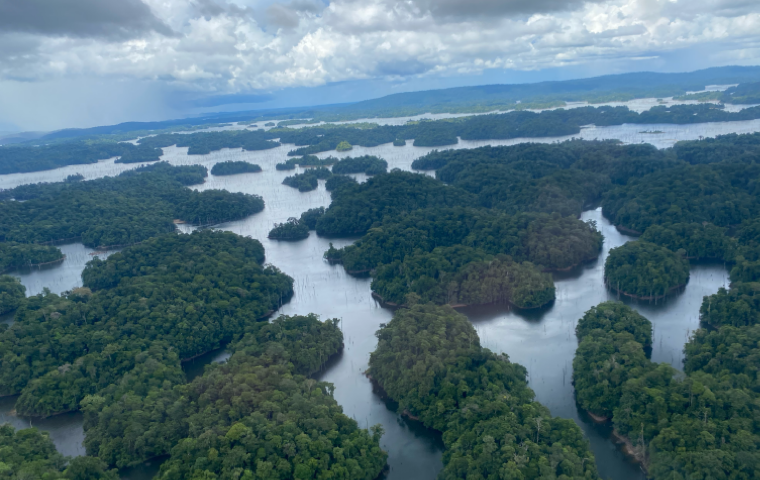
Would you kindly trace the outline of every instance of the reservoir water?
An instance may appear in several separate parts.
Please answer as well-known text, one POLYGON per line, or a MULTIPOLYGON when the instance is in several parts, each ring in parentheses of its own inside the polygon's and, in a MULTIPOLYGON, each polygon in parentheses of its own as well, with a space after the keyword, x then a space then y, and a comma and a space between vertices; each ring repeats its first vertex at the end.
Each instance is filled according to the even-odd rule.
MULTIPOLYGON (((261 165, 263 172, 210 178, 196 189, 218 188, 261 195, 266 202, 265 211, 240 221, 223 224, 218 227, 260 240, 266 249, 266 260, 295 279, 295 296, 278 312, 286 315, 315 313, 324 318, 340 318, 346 349, 318 377, 335 385, 335 399, 363 428, 380 422, 386 431, 381 445, 389 454, 389 479, 435 479, 441 468, 442 443, 439 435, 398 416, 362 373, 368 368, 369 354, 376 348, 375 330, 392 318, 392 312, 371 299, 370 279, 351 277, 338 265, 330 265, 321 257, 331 241, 338 247, 351 243, 352 239, 330 240, 312 235, 301 242, 278 242, 265 238, 272 226, 313 207, 328 206, 331 199, 322 182, 316 191, 303 193, 281 184, 284 177, 295 173, 275 171, 275 164, 284 161, 291 145, 254 153, 228 149, 201 156, 187 156, 187 148, 165 147, 163 159, 175 165, 200 164, 210 167, 219 161, 244 160, 261 165)), ((594 220, 605 237, 604 250, 598 259, 571 272, 556 275, 557 299, 551 307, 527 312, 496 306, 463 309, 479 333, 482 345, 496 352, 503 352, 528 369, 530 384, 539 400, 556 416, 575 419, 590 440, 602 478, 621 480, 645 479, 639 468, 626 460, 609 438, 609 427, 596 425, 576 407, 572 383, 572 361, 577 344, 574 329, 579 318, 592 306, 616 296, 604 288, 602 267, 608 251, 631 238, 621 234, 595 209, 583 213, 583 220, 594 220)), ((682 368, 683 346, 698 325, 698 311, 703 297, 728 284, 727 272, 722 264, 693 264, 691 278, 684 291, 656 304, 630 303, 654 323, 653 360, 682 368)), ((663 148, 678 140, 734 132, 760 131, 760 121, 681 126, 639 125, 583 129, 582 138, 618 138, 627 142, 649 141, 663 148), (663 134, 641 134, 648 129, 668 132, 663 134)), ((79 244, 62 245, 67 260, 41 270, 16 273, 32 295, 46 287, 58 293, 81 285, 80 273, 93 252, 79 244)), ((109 161, 28 174, 0 176, 0 189, 24 183, 61 180, 71 173, 81 173, 89 179, 116 174, 137 165, 120 165, 109 161)), ((83 455, 81 418, 80 414, 67 414, 43 420, 31 420, 32 424, 48 431, 62 454, 83 455)), ((409 170, 413 160, 432 149, 413 147, 410 141, 404 148, 387 145, 371 148, 358 147, 337 156, 377 155, 389 161, 389 167, 409 170)), ((12 415, 14 397, 0 399, 0 418, 22 429, 30 420, 12 415)), ((185 366, 188 377, 200 374, 205 363, 227 359, 224 350, 213 352, 185 366)), ((160 460, 122 473, 124 478, 145 479, 156 473, 160 460)), ((470 148, 484 144, 515 144, 527 139, 517 139, 508 141, 462 142, 453 148, 470 148)), ((563 139, 530 139, 530 141, 555 141, 563 139)))

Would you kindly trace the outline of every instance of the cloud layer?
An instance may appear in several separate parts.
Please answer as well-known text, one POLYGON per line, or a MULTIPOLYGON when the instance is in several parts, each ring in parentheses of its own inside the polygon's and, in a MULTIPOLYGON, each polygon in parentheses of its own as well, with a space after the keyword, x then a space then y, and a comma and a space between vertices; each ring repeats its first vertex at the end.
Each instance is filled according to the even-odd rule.
POLYGON ((41 82, 64 78, 91 77, 119 80, 159 82, 171 89, 203 95, 264 94, 283 88, 322 85, 326 83, 377 78, 394 79, 476 74, 499 69, 528 70, 616 62, 637 70, 635 62, 705 45, 709 63, 757 63, 760 51, 760 4, 755 0, 336 0, 317 0, 0 0, 0 79, 41 82))

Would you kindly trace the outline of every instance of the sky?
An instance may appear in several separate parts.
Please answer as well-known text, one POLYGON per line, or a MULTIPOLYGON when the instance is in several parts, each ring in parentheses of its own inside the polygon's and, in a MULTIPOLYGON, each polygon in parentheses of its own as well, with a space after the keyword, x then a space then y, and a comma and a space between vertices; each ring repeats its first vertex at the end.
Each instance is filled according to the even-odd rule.
POLYGON ((0 132, 95 126, 133 120, 163 120, 203 112, 351 102, 400 92, 469 85, 557 80, 639 71, 689 71, 715 66, 760 64, 760 2, 754 0, 181 0, 0 0, 0 132))

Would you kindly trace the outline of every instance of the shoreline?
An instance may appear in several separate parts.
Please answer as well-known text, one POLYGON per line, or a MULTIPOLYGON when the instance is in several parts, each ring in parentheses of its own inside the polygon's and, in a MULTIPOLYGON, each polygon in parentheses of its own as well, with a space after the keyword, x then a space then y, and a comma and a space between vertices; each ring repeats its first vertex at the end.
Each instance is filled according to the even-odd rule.
MULTIPOLYGON (((482 306, 491 305, 504 304, 520 310, 534 310, 542 308, 556 301, 556 297, 540 306, 526 307, 519 306, 510 301, 500 302, 494 302, 479 304, 444 304, 440 306, 446 305, 452 308, 462 308, 482 306)), ((374 291, 371 291, 372 297, 380 301, 381 304, 394 308, 408 308, 407 304, 398 304, 387 301, 380 295, 374 291)))
POLYGON ((678 290, 683 289, 688 284, 686 283, 672 287, 665 292, 665 294, 656 296, 640 296, 626 292, 622 290, 619 290, 609 284, 608 287, 615 292, 636 300, 647 300, 645 301, 659 300, 665 298, 669 296, 678 290))

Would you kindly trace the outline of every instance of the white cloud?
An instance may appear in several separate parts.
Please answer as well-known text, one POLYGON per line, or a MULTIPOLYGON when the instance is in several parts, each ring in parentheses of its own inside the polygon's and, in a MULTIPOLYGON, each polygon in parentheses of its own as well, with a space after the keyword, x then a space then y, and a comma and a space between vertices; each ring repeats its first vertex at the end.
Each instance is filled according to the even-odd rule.
MULTIPOLYGON (((21 28, 0 28, 0 80, 48 81, 78 77, 90 77, 159 82, 176 90, 213 94, 260 91, 370 78, 400 78, 468 74, 494 69, 533 70, 602 61, 647 58, 709 43, 722 44, 721 60, 756 64, 760 38, 760 4, 755 0, 530 0, 335 0, 328 5, 318 0, 267 1, 189 0, 129 0, 131 15, 121 27, 109 7, 93 17, 102 19, 103 25, 72 24, 58 28, 49 22, 21 28), (111 25, 120 34, 104 34, 111 25)), ((94 0, 64 0, 82 6, 94 0)), ((106 4, 123 0, 97 0, 106 4)))

